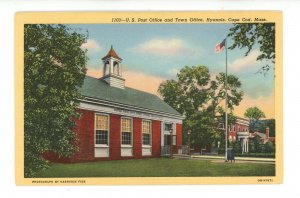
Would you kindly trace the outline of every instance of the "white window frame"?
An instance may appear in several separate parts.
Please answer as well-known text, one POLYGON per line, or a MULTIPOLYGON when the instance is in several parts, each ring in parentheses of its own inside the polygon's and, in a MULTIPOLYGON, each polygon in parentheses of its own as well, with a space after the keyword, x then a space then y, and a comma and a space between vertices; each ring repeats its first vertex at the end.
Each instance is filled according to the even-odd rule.
POLYGON ((109 114, 101 113, 95 113, 94 116, 94 147, 109 147, 110 143, 110 118, 109 114), (108 122, 108 136, 107 134, 108 141, 107 139, 108 144, 107 145, 105 144, 96 144, 96 133, 97 129, 96 128, 96 119, 97 115, 103 116, 107 116, 108 122))
POLYGON ((168 122, 164 122, 163 125, 164 135, 171 135, 169 130, 165 130, 165 124, 171 124, 172 126, 173 131, 172 134, 172 138, 171 136, 172 140, 172 146, 176 146, 177 144, 177 143, 175 140, 175 144, 174 145, 173 136, 175 136, 176 138, 174 139, 177 140, 176 126, 176 123, 168 122))
POLYGON ((121 127, 120 138, 121 142, 120 140, 121 143, 121 147, 133 147, 133 129, 134 131, 133 126, 133 119, 132 117, 122 116, 121 117, 120 121, 121 123, 120 122, 121 127), (122 121, 123 117, 125 119, 130 119, 131 121, 131 131, 132 129, 131 134, 131 141, 130 145, 124 144, 122 144, 122 134, 123 130, 122 121))
POLYGON ((142 128, 141 130, 142 132, 142 138, 141 136, 142 140, 142 146, 145 147, 151 147, 152 145, 152 120, 142 119, 142 126, 141 124, 142 128), (150 124, 150 134, 149 132, 150 136, 150 141, 149 139, 150 143, 149 145, 144 145, 143 142, 143 123, 144 121, 147 122, 151 123, 150 124))
POLYGON ((152 131, 153 133, 152 128, 152 120, 144 119, 142 119, 142 123, 141 128, 142 126, 141 132, 142 136, 141 134, 142 138, 141 136, 142 146, 142 156, 151 156, 152 154, 152 131), (150 134, 149 132, 150 138, 150 144, 148 145, 144 145, 143 142, 143 122, 145 121, 150 123, 150 134))

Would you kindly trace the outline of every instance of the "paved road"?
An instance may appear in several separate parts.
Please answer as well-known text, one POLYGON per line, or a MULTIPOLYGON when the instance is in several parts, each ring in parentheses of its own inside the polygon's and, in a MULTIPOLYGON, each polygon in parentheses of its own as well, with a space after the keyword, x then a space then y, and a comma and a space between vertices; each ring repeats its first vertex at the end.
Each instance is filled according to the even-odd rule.
MULTIPOLYGON (((275 164, 276 160, 273 158, 263 158, 245 157, 235 157, 235 163, 264 163, 275 164)), ((212 160, 214 162, 219 162, 217 163, 225 162, 223 156, 216 156, 198 155, 193 155, 192 154, 191 159, 195 159, 212 160)))
MULTIPOLYGON (((194 155, 188 156, 190 155, 173 155, 174 158, 182 158, 196 160, 211 160, 212 162, 219 163, 225 163, 224 158, 224 156, 218 156, 200 155, 194 155)), ((262 163, 275 164, 276 160, 273 158, 268 158, 242 157, 235 157, 235 163, 262 163)))

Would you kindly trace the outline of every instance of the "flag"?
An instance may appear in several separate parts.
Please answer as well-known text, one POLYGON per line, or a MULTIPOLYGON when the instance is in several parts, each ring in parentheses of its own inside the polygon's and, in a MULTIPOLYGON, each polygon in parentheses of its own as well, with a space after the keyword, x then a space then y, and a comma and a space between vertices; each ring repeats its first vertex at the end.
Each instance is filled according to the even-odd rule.
POLYGON ((215 52, 218 53, 222 52, 226 45, 226 38, 220 43, 218 43, 215 47, 215 52))

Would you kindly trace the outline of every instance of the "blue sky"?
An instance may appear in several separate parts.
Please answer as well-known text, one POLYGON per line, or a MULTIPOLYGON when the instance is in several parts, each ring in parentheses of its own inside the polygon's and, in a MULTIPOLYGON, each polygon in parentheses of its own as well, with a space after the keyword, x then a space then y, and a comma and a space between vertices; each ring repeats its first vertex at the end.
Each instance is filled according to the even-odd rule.
MULTIPOLYGON (((106 55, 112 44, 114 49, 123 60, 123 66, 125 71, 129 71, 140 72, 152 76, 165 79, 176 78, 176 73, 184 66, 203 65, 207 66, 212 74, 216 74, 220 72, 225 72, 225 51, 218 54, 214 52, 215 45, 223 40, 227 34, 231 24, 91 24, 87 25, 72 25, 73 28, 85 32, 87 29, 89 33, 89 41, 87 46, 89 59, 88 65, 88 69, 97 70, 102 70, 102 65, 101 58, 106 55)), ((256 73, 264 63, 255 61, 260 50, 255 49, 250 53, 248 57, 244 57, 245 49, 235 49, 233 50, 228 50, 228 73, 233 74, 239 77, 242 83, 242 88, 248 98, 255 99, 272 96, 274 93, 274 72, 272 69, 266 76, 256 73)), ((232 40, 228 39, 228 45, 232 45, 232 40)))

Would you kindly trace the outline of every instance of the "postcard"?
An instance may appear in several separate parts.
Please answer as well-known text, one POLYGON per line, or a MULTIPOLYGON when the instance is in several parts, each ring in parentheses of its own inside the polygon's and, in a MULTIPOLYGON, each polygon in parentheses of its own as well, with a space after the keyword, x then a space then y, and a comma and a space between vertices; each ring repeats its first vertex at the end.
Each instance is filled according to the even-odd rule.
POLYGON ((17 13, 15 17, 15 118, 16 185, 122 185, 197 184, 280 184, 283 180, 283 140, 282 49, 282 13, 278 11, 242 11, 166 12, 39 12, 17 13))

